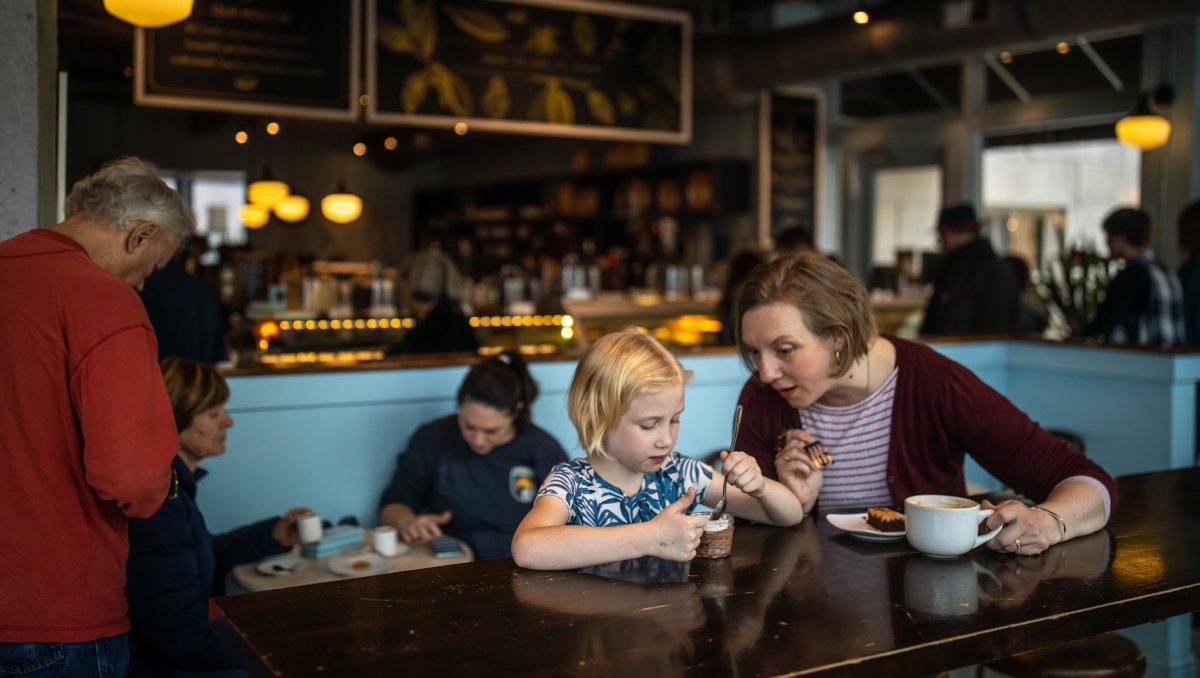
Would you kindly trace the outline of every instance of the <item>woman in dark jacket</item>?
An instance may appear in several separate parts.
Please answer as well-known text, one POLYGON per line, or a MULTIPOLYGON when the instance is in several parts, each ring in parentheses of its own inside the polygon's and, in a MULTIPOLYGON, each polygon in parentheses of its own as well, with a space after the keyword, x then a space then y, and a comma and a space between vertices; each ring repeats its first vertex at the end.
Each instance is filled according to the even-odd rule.
POLYGON ((234 424, 224 406, 230 394, 225 380, 210 366, 175 358, 166 358, 160 363, 180 436, 180 450, 172 465, 173 477, 172 494, 151 518, 130 520, 129 529, 130 546, 126 588, 131 624, 131 676, 242 676, 240 664, 231 649, 222 644, 209 625, 209 597, 224 595, 224 578, 234 566, 286 551, 297 542, 295 519, 308 509, 294 508, 282 518, 270 518, 216 537, 209 534, 196 503, 196 482, 207 473, 198 467, 200 460, 224 453, 226 432, 234 424))

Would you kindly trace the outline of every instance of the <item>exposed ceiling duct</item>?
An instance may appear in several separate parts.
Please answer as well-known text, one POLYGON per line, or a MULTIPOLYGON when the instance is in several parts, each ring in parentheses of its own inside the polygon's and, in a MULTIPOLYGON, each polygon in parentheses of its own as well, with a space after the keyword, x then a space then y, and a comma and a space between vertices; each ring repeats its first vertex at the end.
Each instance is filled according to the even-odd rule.
POLYGON ((698 36, 695 47, 694 89, 697 100, 730 99, 768 89, 823 78, 899 68, 903 66, 951 59, 977 52, 1121 29, 1142 29, 1152 25, 1200 15, 1200 0, 902 0, 872 9, 870 25, 859 26, 843 15, 764 34, 698 36))

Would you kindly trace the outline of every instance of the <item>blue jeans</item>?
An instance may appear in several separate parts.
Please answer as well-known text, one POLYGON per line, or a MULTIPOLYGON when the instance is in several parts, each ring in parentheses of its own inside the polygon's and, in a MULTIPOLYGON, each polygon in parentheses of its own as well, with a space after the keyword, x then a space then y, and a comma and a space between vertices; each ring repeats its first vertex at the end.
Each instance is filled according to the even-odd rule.
POLYGON ((122 634, 117 636, 79 643, 0 643, 0 677, 18 676, 34 678, 82 677, 87 678, 125 678, 129 669, 129 657, 128 634, 122 634))

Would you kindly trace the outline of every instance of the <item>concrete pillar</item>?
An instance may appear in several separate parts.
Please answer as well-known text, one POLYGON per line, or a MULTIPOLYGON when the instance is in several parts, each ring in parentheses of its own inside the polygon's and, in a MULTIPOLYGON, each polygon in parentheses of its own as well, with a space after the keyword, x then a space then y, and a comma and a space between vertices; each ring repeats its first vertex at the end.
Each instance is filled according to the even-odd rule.
POLYGON ((38 226, 50 226, 56 222, 56 115, 57 21, 56 6, 53 0, 0 0, 0 25, 6 28, 6 37, 0 44, 0 86, 5 94, 0 99, 0 120, 4 120, 4 133, 0 135, 0 241, 38 226))

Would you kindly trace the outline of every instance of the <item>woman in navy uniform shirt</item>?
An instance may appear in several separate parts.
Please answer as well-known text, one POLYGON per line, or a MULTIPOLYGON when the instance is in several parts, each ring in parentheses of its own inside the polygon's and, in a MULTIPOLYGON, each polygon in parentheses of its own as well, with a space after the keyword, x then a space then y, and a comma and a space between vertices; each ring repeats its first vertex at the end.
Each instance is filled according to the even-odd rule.
POLYGON ((446 533, 468 543, 478 559, 509 557, 512 534, 531 506, 539 486, 556 463, 567 461, 564 450, 554 437, 531 423, 530 408, 539 390, 519 353, 507 352, 475 365, 467 374, 457 394, 458 413, 426 423, 415 432, 398 460, 398 467, 381 500, 380 523, 394 526, 405 542, 429 541, 446 533))

